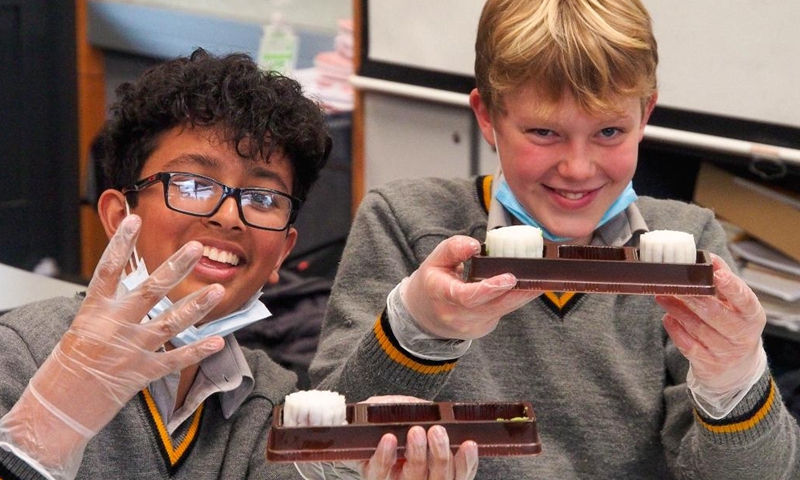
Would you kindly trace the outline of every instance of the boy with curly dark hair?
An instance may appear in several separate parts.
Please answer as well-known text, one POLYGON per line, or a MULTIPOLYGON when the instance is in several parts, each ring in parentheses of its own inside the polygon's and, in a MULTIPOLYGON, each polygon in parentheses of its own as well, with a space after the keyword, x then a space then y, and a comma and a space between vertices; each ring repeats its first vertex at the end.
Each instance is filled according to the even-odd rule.
MULTIPOLYGON (((295 244, 297 233, 293 226, 297 211, 327 159, 331 144, 321 108, 303 96, 299 85, 290 78, 260 70, 250 57, 240 54, 217 57, 198 49, 189 57, 168 61, 147 71, 137 81, 121 86, 102 138, 104 168, 112 186, 98 200, 98 212, 110 241, 84 296, 57 298, 23 307, 0 317, 0 478, 192 479, 297 478, 293 465, 266 463, 265 451, 273 407, 295 388, 296 377, 260 352, 241 348, 231 332, 270 315, 259 299, 261 287, 277 280, 279 267, 295 244)), ((416 440, 418 455, 406 465, 427 467, 428 449, 447 466, 454 460, 446 439, 428 444, 424 433, 416 440)), ((383 472, 394 468, 396 438, 382 439, 375 457, 365 465, 365 472, 383 472)), ((467 447, 476 458, 474 443, 467 447)))

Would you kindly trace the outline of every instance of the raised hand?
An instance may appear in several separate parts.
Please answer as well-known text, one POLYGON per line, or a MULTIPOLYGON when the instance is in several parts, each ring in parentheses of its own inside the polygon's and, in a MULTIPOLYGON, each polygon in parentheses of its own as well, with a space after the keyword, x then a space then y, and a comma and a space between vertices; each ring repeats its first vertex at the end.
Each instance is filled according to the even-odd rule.
POLYGON ((0 442, 6 442, 43 466, 56 478, 72 478, 77 470, 86 442, 100 431, 134 395, 154 380, 198 362, 221 349, 225 342, 218 336, 191 345, 165 352, 161 346, 176 334, 200 320, 221 300, 225 289, 219 285, 211 285, 182 299, 162 314, 149 322, 141 323, 146 313, 190 272, 202 254, 202 245, 196 242, 187 243, 140 285, 129 293, 117 287, 129 259, 141 225, 141 218, 131 215, 122 221, 99 262, 80 309, 71 325, 48 358, 35 374, 21 397, 9 413, 0 420, 0 442))

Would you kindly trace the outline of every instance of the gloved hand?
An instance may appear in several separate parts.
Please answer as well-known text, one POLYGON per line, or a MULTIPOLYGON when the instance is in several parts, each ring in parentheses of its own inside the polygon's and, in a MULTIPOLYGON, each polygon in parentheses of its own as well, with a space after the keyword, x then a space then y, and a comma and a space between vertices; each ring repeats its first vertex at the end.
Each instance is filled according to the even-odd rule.
MULTIPOLYGON (((452 454, 446 429, 438 424, 429 428, 427 432, 420 426, 410 428, 406 440, 405 460, 398 462, 397 453, 397 438, 391 434, 387 434, 382 437, 373 456, 369 461, 359 462, 303 462, 294 464, 305 480, 411 480, 423 479, 432 480, 473 480, 477 474, 478 462, 477 444, 472 441, 466 441, 460 446, 456 455, 452 454)), ((361 403, 415 403, 424 401, 414 397, 390 395, 372 397, 361 403)))
POLYGON ((767 364, 766 355, 761 342, 761 336, 766 323, 766 315, 757 297, 744 281, 735 275, 724 261, 716 255, 711 254, 714 272, 715 296, 657 296, 656 300, 667 312, 663 318, 665 328, 678 349, 691 362, 687 380, 688 386, 701 407, 713 418, 721 418, 727 415, 747 393, 763 374, 767 364))
POLYGON ((541 292, 513 289, 517 281, 513 274, 507 273, 473 283, 463 282, 463 262, 480 253, 480 243, 473 238, 465 236, 455 236, 441 242, 422 263, 419 268, 400 284, 400 293, 403 303, 421 330, 441 338, 468 340, 480 338, 493 331, 502 316, 519 308, 538 296, 541 292))
POLYGON ((169 351, 159 351, 161 346, 176 334, 203 318, 222 298, 225 288, 213 284, 187 297, 148 323, 139 323, 152 306, 184 278, 202 256, 202 245, 196 242, 187 243, 137 288, 127 293, 118 293, 117 287, 134 245, 141 225, 140 217, 132 215, 123 220, 102 256, 87 290, 86 297, 74 320, 49 357, 36 373, 14 407, 0 421, 0 441, 39 471, 57 479, 73 479, 80 465, 85 446, 122 408, 138 392, 154 380, 198 362, 224 347, 223 338, 213 337, 191 345, 169 351))

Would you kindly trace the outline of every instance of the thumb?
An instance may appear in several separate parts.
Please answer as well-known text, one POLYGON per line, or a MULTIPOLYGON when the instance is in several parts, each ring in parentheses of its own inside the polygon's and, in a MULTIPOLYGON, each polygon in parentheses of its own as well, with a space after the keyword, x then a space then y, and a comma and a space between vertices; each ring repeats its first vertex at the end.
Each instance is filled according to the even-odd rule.
POLYGON ((446 239, 439 244, 435 248, 424 262, 427 266, 451 269, 458 266, 465 261, 474 256, 480 253, 480 242, 472 237, 461 235, 457 235, 446 239))

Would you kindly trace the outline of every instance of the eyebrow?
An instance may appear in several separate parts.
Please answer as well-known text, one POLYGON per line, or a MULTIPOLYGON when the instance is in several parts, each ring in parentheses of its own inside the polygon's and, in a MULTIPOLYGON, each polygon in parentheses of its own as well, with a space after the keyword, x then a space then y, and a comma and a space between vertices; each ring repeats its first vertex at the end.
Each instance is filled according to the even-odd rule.
MULTIPOLYGON (((165 169, 170 170, 186 166, 196 166, 214 168, 220 167, 221 162, 216 158, 210 155, 195 153, 185 153, 167 162, 164 166, 165 169)), ((249 174, 261 179, 275 180, 282 188, 287 189, 289 188, 279 174, 257 162, 246 162, 246 168, 249 174)))
POLYGON ((188 165, 192 165, 210 167, 215 167, 219 165, 219 161, 213 157, 204 154, 186 153, 188 154, 183 154, 167 162, 163 168, 170 169, 188 165))
POLYGON ((635 116, 628 113, 622 114, 610 114, 607 118, 606 116, 604 121, 609 122, 621 122, 625 121, 634 120, 635 116))

